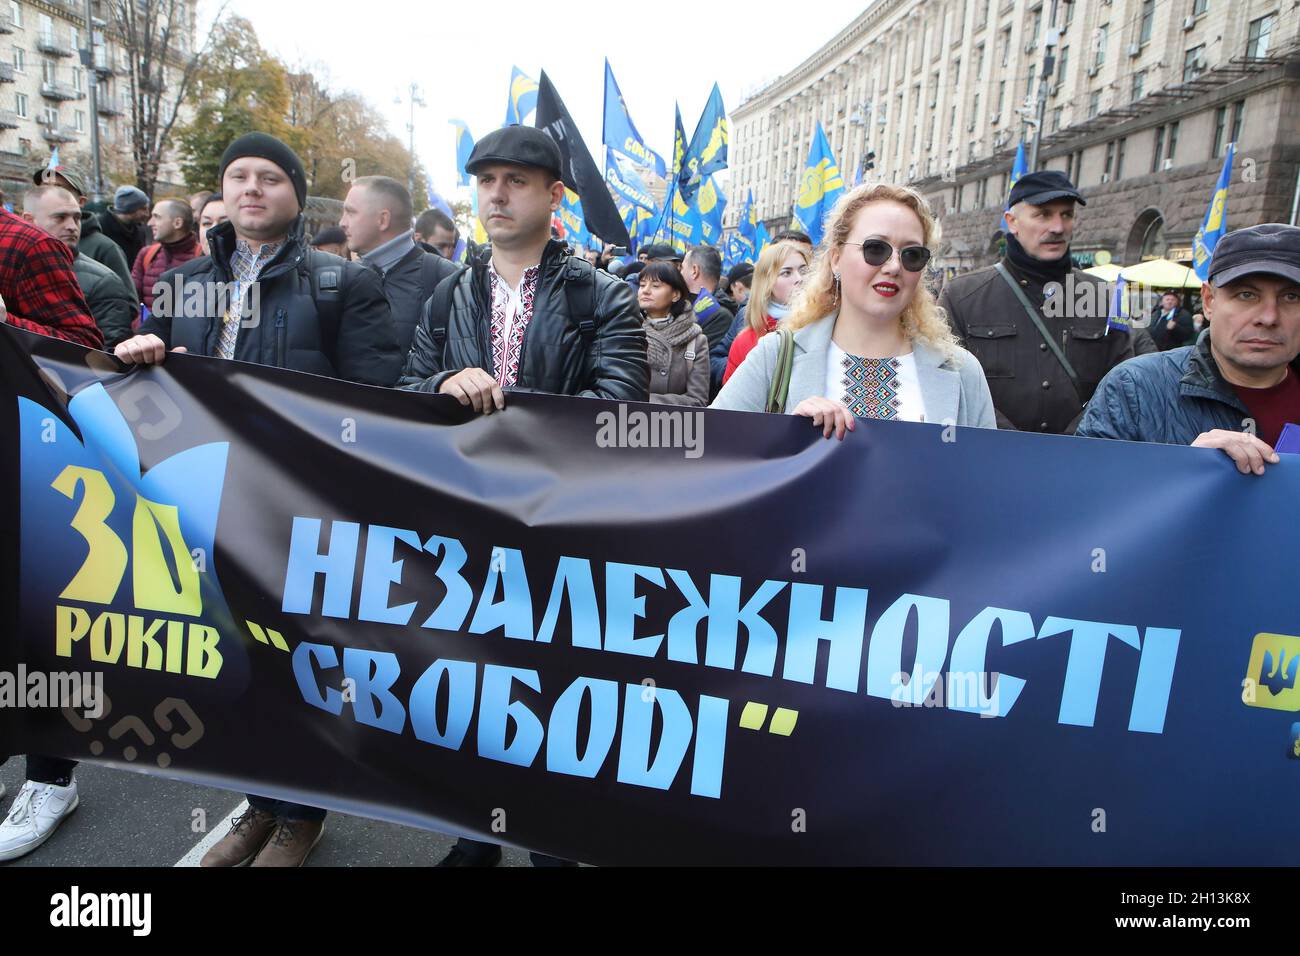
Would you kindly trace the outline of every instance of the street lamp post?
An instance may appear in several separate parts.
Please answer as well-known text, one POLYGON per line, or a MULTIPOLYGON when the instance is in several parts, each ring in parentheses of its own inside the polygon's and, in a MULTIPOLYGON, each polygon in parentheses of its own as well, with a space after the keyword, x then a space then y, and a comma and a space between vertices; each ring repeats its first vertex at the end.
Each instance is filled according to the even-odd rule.
POLYGON ((1055 50, 1059 42, 1059 31, 1055 28, 1058 0, 1052 0, 1048 25, 1045 32, 1044 47, 1045 52, 1041 74, 1039 78, 1035 128, 1027 163, 1027 172, 1035 172, 1038 168, 1039 150, 1045 124, 1045 117, 1049 87, 1055 64, 1055 50))
MULTIPOLYGON (((412 82, 409 86, 407 92, 407 101, 409 105, 409 118, 406 127, 408 134, 409 163, 408 168, 408 189, 413 197, 415 193, 415 144, 414 140, 415 124, 415 110, 417 106, 422 107, 427 106, 416 82, 412 82)), ((403 101, 403 96, 399 94, 394 102, 400 105, 403 101)))

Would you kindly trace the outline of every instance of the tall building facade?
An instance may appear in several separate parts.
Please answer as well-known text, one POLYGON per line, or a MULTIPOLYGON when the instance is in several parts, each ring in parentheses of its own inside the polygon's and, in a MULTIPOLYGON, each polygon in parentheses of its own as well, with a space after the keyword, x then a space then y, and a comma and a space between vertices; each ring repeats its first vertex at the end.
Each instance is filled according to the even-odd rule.
MULTIPOLYGON (((993 261, 1002 239, 1000 215, 1017 144, 1032 138, 1047 53, 1054 55, 1048 78, 1038 168, 1066 171, 1086 197, 1072 249, 1084 265, 1103 252, 1124 265, 1156 256, 1187 260, 1229 141, 1238 144, 1227 216, 1230 228, 1262 221, 1291 221, 1300 179, 1300 4, 1276 0, 877 0, 800 66, 747 99, 733 112, 732 197, 753 189, 759 217, 775 225, 787 225, 816 123, 823 124, 847 184, 869 157, 875 164, 863 178, 911 185, 925 194, 944 224, 937 265, 951 274, 993 261)), ((728 206, 732 225, 742 203, 728 206)))
MULTIPOLYGON (((102 0, 92 2, 92 31, 87 30, 84 0, 0 0, 0 179, 10 188, 26 177, 22 173, 33 157, 43 159, 58 146, 61 158, 89 156, 92 121, 99 124, 101 148, 106 155, 129 155, 131 140, 129 67, 121 40, 111 27, 111 18, 102 0), (91 115, 88 90, 93 82, 97 92, 96 116, 91 115), (90 64, 83 63, 81 51, 93 50, 90 64)), ((167 88, 180 79, 185 59, 194 54, 198 0, 182 0, 172 27, 173 51, 166 68, 167 88)), ((162 181, 179 181, 179 170, 173 157, 165 157, 159 174, 162 181)))

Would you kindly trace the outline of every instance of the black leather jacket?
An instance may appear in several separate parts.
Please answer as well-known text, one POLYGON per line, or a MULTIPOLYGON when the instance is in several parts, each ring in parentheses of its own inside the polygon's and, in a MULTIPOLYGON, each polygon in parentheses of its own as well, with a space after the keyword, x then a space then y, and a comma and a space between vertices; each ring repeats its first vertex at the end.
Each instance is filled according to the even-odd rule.
MULTIPOLYGON (((592 268, 586 261, 570 256, 566 245, 552 240, 543 251, 531 319, 524 335, 516 389, 615 400, 648 401, 649 372, 641 316, 630 287, 618 278, 592 268), (594 283, 594 316, 573 316, 566 284, 580 274, 594 283), (580 326, 584 318, 590 320, 591 332, 585 336, 580 326)), ((411 390, 436 392, 446 378, 471 366, 494 372, 491 342, 491 301, 487 257, 445 281, 453 284, 444 343, 438 348, 433 309, 437 294, 426 301, 399 386, 411 390)))

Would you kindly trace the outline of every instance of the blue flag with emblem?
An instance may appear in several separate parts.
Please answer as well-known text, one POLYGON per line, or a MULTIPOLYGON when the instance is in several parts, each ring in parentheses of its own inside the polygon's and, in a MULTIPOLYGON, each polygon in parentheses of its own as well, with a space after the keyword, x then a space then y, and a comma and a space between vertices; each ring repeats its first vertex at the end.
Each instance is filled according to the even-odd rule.
POLYGON ((746 202, 739 220, 737 229, 733 236, 737 251, 736 262, 755 262, 757 254, 757 218, 751 189, 747 193, 746 202))
POLYGON ((706 244, 716 246, 721 243, 723 232, 722 224, 723 216, 727 203, 721 189, 713 176, 709 176, 695 197, 692 203, 697 215, 697 237, 693 240, 694 244, 706 244))
POLYGON ((461 120, 454 119, 449 121, 456 128, 456 159, 458 174, 458 185, 467 187, 470 183, 470 176, 465 168, 475 144, 472 136, 466 123, 461 120))
POLYGON ((755 263, 759 257, 770 243, 770 237, 767 229, 765 223, 759 222, 756 229, 756 238, 755 263))
POLYGON ((1128 307, 1127 283, 1123 275, 1118 275, 1116 279, 1108 313, 1108 330, 1113 329, 1132 333, 1130 311, 1128 307))
POLYGON ((674 182, 678 177, 681 171, 686 149, 686 139, 679 105, 675 104, 675 117, 673 163, 672 170, 674 182))
POLYGON ((538 98, 539 84, 516 67, 512 67, 512 74, 510 84, 506 117, 504 125, 523 125, 530 114, 535 110, 538 98))
POLYGON ((683 154, 677 177, 683 197, 689 201, 703 187, 706 177, 711 173, 728 167, 728 124, 719 87, 715 84, 692 137, 683 154))
POLYGON ((794 219, 811 238, 814 246, 820 243, 824 232, 824 221, 834 203, 845 190, 845 186, 831 150, 829 142, 820 123, 818 121, 794 208, 794 219))
POLYGON ((591 247, 592 235, 586 225, 580 195, 566 186, 564 196, 558 209, 556 215, 564 229, 563 239, 576 249, 586 249, 591 247))
POLYGON ((664 159, 645 145, 644 141, 633 123, 607 58, 605 70, 603 141, 607 148, 626 157, 638 165, 654 170, 655 174, 662 178, 668 176, 664 159))
POLYGON ((628 202, 649 210, 657 211, 657 206, 647 186, 637 173, 635 167, 620 155, 611 150, 607 150, 605 170, 606 181, 616 202, 628 202))
POLYGON ((1197 276, 1203 281, 1207 281, 1209 264, 1214 249, 1218 242, 1226 232, 1227 197, 1235 151, 1235 143, 1229 143, 1224 163, 1204 219, 1193 241, 1193 268, 1197 276))
MULTIPOLYGON (((1010 193, 1022 176, 1028 172, 1023 139, 1018 145, 1009 180, 1008 189, 1008 201, 1010 193)), ((1007 205, 1001 218, 1001 227, 1004 231, 1008 229, 1005 213, 1009 207, 1007 205)))

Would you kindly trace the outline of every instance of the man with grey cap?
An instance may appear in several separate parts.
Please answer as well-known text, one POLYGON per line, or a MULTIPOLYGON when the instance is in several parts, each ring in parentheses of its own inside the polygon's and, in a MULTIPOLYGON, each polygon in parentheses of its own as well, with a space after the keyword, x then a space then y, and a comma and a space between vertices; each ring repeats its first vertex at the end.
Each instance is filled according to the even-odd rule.
POLYGON ((480 216, 491 242, 491 253, 441 283, 424 306, 400 384, 406 389, 447 394, 484 415, 505 408, 505 389, 648 402, 646 341, 636 300, 626 282, 597 269, 551 237, 551 220, 564 195, 561 152, 549 133, 532 127, 510 126, 489 133, 476 144, 465 166, 475 177, 480 216))
POLYGON ((87 197, 84 179, 75 169, 62 165, 37 167, 33 172, 32 181, 37 186, 52 185, 64 188, 73 195, 82 210, 80 239, 76 247, 76 252, 107 267, 122 279, 127 291, 134 293, 130 266, 120 246, 104 234, 98 216, 86 209, 87 197))
POLYGON ((1022 176, 1010 192, 1007 214, 1006 254, 997 264, 950 280, 939 300, 961 344, 979 359, 990 387, 999 428, 1059 434, 1073 433, 1094 390, 1108 371, 1134 354, 1131 335, 1108 322, 1109 299, 1103 281, 1072 267, 1070 244, 1075 227, 1075 208, 1087 204, 1069 179, 1060 171, 1041 171, 1022 176))
POLYGON ((151 215, 149 198, 144 192, 134 186, 121 186, 115 192, 112 206, 98 220, 103 233, 120 247, 128 263, 134 263, 141 249, 151 242, 152 238, 146 225, 151 215))
POLYGON ((1279 460, 1274 448, 1286 424, 1300 425, 1300 232, 1300 228, 1279 224, 1262 224, 1226 234, 1215 247, 1201 293, 1204 313, 1210 320, 1210 328, 1192 345, 1139 357, 1116 368, 1101 382, 1076 433, 1080 436, 1216 448, 1228 455, 1243 474, 1263 475, 1266 465, 1279 460))

